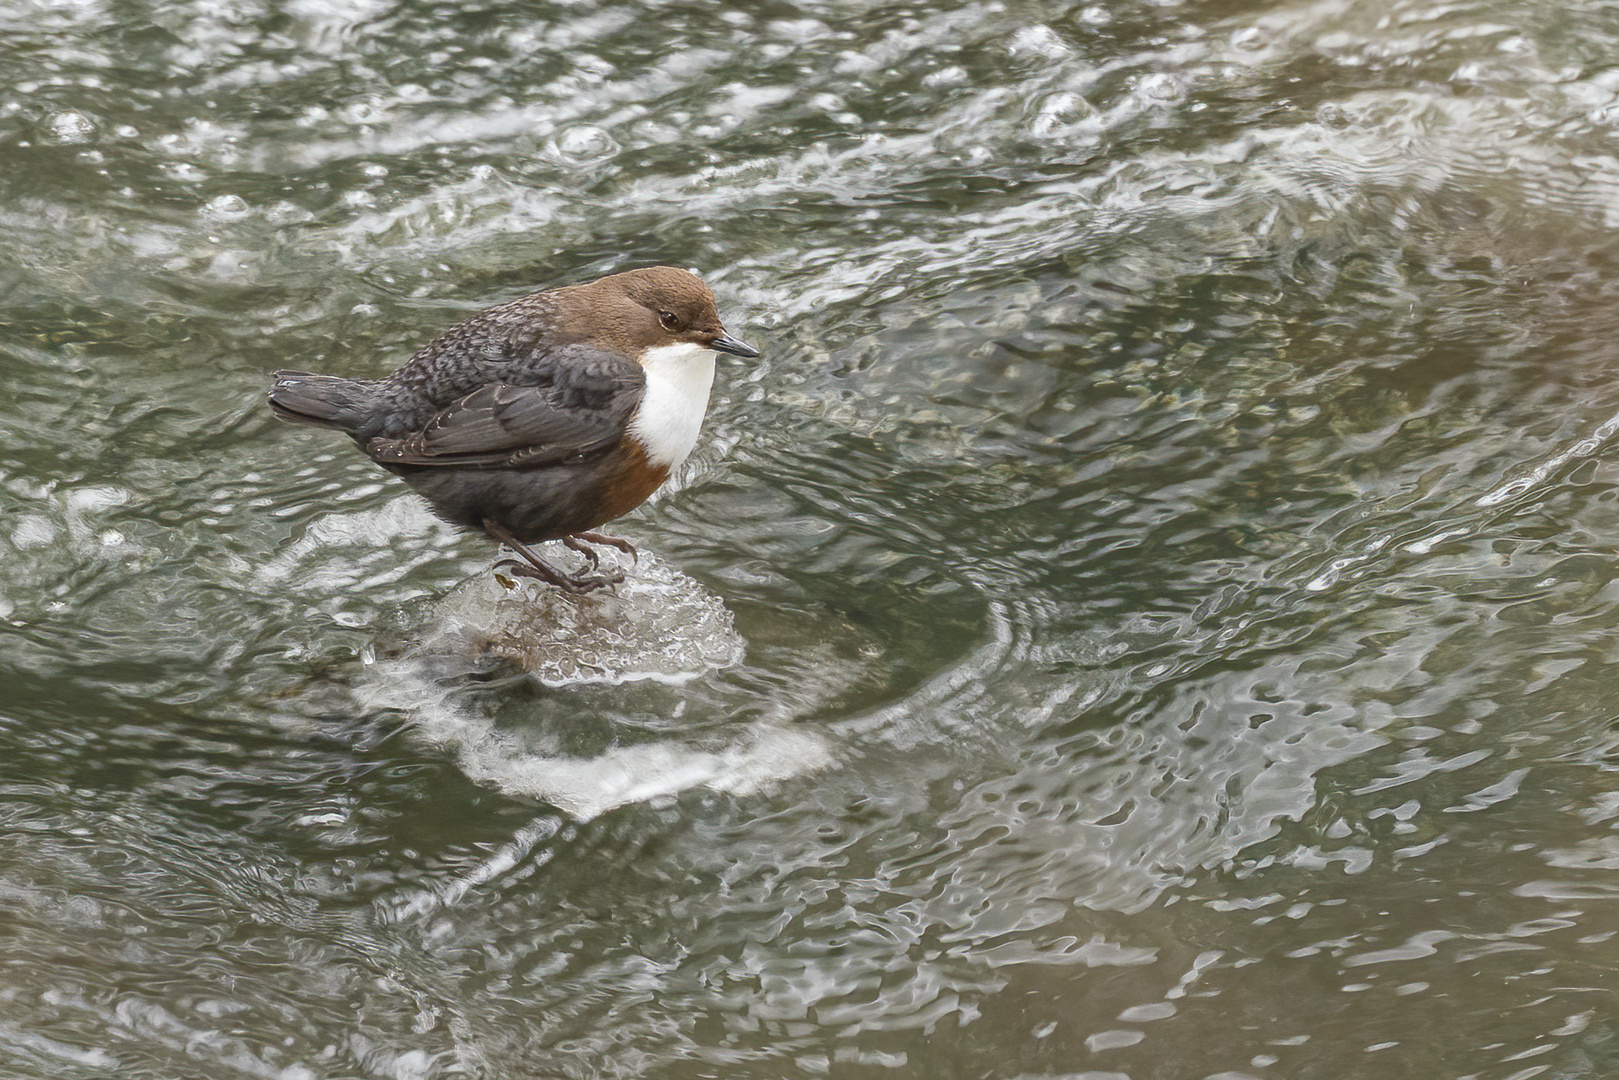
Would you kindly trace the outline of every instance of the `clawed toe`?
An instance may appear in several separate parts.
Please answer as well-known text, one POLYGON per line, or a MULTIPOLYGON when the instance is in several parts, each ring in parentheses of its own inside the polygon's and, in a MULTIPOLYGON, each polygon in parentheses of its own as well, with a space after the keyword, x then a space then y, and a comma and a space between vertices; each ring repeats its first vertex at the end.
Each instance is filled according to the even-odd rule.
POLYGON ((562 541, 565 546, 572 550, 581 554, 588 563, 591 570, 596 571, 599 566, 599 557, 592 547, 573 536, 566 536, 562 541))
MULTIPOLYGON (((580 532, 564 540, 577 550, 586 550, 576 546, 570 541, 583 541, 593 544, 611 547, 630 555, 633 563, 638 563, 638 550, 629 541, 595 532, 580 532)), ((592 561, 594 566, 594 557, 592 561)))

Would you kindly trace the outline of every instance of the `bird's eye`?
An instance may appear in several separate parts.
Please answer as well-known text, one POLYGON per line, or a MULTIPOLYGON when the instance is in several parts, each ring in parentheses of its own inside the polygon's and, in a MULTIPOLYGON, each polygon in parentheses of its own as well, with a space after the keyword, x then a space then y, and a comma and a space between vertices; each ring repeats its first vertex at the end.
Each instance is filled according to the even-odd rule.
POLYGON ((675 332, 680 329, 680 323, 678 318, 671 312, 664 311, 659 313, 659 321, 661 325, 666 331, 675 332))

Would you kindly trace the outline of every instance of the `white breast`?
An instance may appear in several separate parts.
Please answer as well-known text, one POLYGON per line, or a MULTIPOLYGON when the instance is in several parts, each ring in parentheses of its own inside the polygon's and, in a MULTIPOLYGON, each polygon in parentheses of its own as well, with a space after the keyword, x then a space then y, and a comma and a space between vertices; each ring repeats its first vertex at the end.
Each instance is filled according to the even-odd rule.
POLYGON ((706 409, 715 371, 715 353, 691 342, 650 349, 644 354, 642 364, 646 378, 646 392, 628 431, 642 442, 652 464, 674 468, 686 458, 695 444, 706 409))

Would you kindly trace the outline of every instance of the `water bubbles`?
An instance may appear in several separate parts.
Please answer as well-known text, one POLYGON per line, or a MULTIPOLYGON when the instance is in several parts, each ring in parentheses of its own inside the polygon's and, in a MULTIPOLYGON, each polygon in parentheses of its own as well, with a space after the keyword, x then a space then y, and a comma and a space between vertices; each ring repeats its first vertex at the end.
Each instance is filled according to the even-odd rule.
POLYGON ((1043 24, 1037 24, 1019 29, 1013 34, 1007 47, 1013 56, 1050 59, 1059 59, 1067 56, 1071 51, 1069 47, 1050 27, 1043 24))
POLYGON ((880 69, 881 65, 875 58, 855 50, 844 50, 838 54, 833 70, 837 75, 862 76, 874 73, 880 69))
POLYGON ((56 527, 48 518, 37 514, 26 514, 19 519, 13 530, 10 538, 13 545, 20 549, 43 547, 52 544, 56 537, 56 527))
POLYGON ((1482 84, 1519 78, 1524 72, 1521 64, 1499 64, 1483 60, 1470 60, 1458 66, 1451 76, 1453 82, 1461 83, 1482 84))
POLYGON ((551 144, 550 149, 556 156, 569 163, 582 165, 599 162, 616 154, 621 146, 603 129, 593 125, 583 124, 565 129, 551 144))
POLYGON ((953 87, 966 85, 969 81, 969 75, 965 68, 957 65, 952 65, 929 73, 922 81, 924 86, 935 89, 953 87))
POLYGON ((1156 72, 1141 76, 1134 83, 1134 93, 1137 98, 1144 101, 1168 102, 1179 98, 1184 91, 1180 83, 1174 76, 1164 72, 1156 72))
POLYGON ((1333 129, 1342 129, 1350 125, 1351 119, 1348 113, 1340 103, 1334 102, 1325 102, 1317 108, 1315 118, 1322 126, 1333 129))
POLYGON ((1063 129, 1094 115, 1094 110, 1084 98, 1077 94, 1065 91, 1049 95, 1041 102, 1037 113, 1030 125, 1030 132, 1038 137, 1045 138, 1058 134, 1063 129))
POLYGON ((131 493, 125 489, 108 485, 106 486, 89 486, 76 488, 68 492, 65 497, 66 506, 70 515, 96 512, 127 504, 131 499, 131 493))
POLYGON ((171 179, 182 182, 197 182, 206 178, 207 174, 204 170, 189 162, 166 162, 160 168, 162 173, 171 179))
POLYGON ((84 144, 94 140, 98 131, 96 121, 87 113, 70 109, 47 114, 41 121, 41 140, 47 144, 64 145, 84 144))
POLYGON ((218 196, 209 201, 206 206, 206 211, 209 216, 221 219, 232 220, 239 219, 248 215, 250 211, 249 204, 239 196, 230 194, 218 196))
POLYGON ((808 44, 825 37, 829 32, 827 25, 818 19, 806 17, 795 19, 782 19, 774 20, 767 24, 766 30, 775 37, 800 45, 808 44))
POLYGON ((1249 52, 1255 52, 1265 49, 1269 43, 1267 35, 1257 27, 1250 26, 1238 30, 1231 34, 1230 43, 1234 49, 1249 52))

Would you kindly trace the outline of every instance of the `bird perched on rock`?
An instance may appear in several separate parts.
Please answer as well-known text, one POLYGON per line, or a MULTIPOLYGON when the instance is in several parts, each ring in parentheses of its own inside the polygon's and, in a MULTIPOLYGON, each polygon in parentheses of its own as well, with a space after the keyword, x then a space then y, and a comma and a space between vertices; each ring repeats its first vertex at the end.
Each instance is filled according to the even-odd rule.
POLYGON ((530 295, 484 311, 446 330, 386 379, 358 380, 286 370, 276 372, 268 399, 276 415, 289 421, 344 431, 374 462, 402 477, 448 522, 485 533, 520 557, 500 564, 571 592, 584 593, 623 579, 595 572, 599 561, 587 544, 610 545, 634 554, 629 543, 593 531, 641 504, 692 450, 706 410, 718 351, 752 359, 760 352, 728 334, 720 320, 711 290, 693 274, 671 267, 651 267, 530 295), (558 539, 586 556, 591 571, 568 575, 544 560, 527 545, 558 539))

